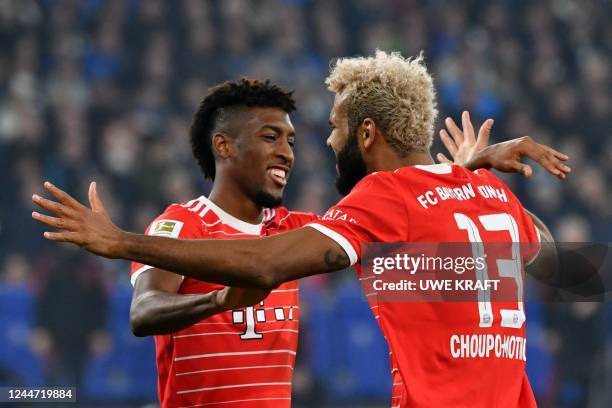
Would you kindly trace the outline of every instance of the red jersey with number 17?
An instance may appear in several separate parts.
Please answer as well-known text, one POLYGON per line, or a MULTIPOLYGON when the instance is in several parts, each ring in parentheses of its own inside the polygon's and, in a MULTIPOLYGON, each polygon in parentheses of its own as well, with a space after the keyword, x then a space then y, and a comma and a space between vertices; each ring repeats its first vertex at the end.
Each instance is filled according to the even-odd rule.
MULTIPOLYGON (((297 281, 292 281, 279 286, 259 305, 217 314, 172 334, 155 336, 159 399, 162 407, 217 407, 263 408, 291 407, 291 382, 298 339, 299 311, 297 281)), ((203 196, 183 204, 170 205, 147 229, 147 234, 190 239, 234 239, 253 238, 297 228, 318 218, 312 214, 289 212, 285 208, 265 209, 262 224, 249 224, 227 213, 203 196)), ((178 291, 179 295, 202 294, 224 287, 219 285, 184 277, 178 291)), ((133 262, 131 276, 133 285, 140 274, 153 267, 133 262)))
MULTIPOLYGON (((393 383, 392 407, 499 407, 535 407, 536 403, 525 372, 525 316, 522 302, 480 302, 474 293, 474 301, 450 302, 406 302, 378 301, 376 296, 368 296, 371 308, 390 347, 393 383)), ((441 243, 453 242, 511 242, 532 243, 531 250, 517 256, 518 269, 534 258, 539 240, 536 229, 521 204, 504 183, 487 170, 469 171, 462 166, 439 165, 404 167, 394 171, 370 174, 360 181, 346 197, 328 211, 323 219, 309 225, 337 242, 345 251, 353 264, 361 262, 363 243, 384 242, 441 243)), ((489 265, 489 274, 511 285, 515 283, 497 271, 495 265, 489 265)), ((517 276, 515 292, 522 290, 522 284, 517 276)), ((355 268, 361 277, 359 263, 355 268)))

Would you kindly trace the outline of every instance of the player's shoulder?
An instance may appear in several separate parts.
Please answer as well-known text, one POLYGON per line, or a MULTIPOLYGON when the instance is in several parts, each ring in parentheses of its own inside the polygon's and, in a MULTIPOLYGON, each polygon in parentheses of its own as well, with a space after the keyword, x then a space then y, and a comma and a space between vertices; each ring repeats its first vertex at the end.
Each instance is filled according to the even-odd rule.
POLYGON ((266 229, 270 231, 277 230, 288 230, 298 228, 318 219, 320 217, 315 214, 307 212, 291 211, 284 207, 277 207, 272 209, 264 208, 264 213, 263 222, 266 229))
POLYGON ((422 177, 422 178, 440 176, 452 176, 457 174, 455 167, 461 166, 453 166, 443 163, 439 164, 406 166, 389 171, 374 172, 364 177, 355 187, 357 190, 364 190, 372 188, 387 188, 395 185, 404 183, 403 179, 408 178, 412 179, 422 177))
POLYGON ((494 173, 487 169, 482 168, 471 171, 465 168, 461 167, 465 172, 469 173, 471 177, 487 182, 505 186, 505 183, 494 174, 494 173))
POLYGON ((371 191, 374 189, 384 189, 388 188, 392 186, 396 183, 397 176, 395 171, 382 171, 371 173, 362 178, 353 188, 350 194, 354 194, 357 193, 362 194, 366 192, 371 191))
POLYGON ((200 202, 200 198, 196 198, 188 201, 170 204, 166 208, 158 217, 175 217, 188 220, 197 219, 198 214, 193 211, 195 207, 197 207, 200 202))
POLYGON ((453 180, 458 181, 465 180, 506 186, 495 174, 488 170, 483 168, 472 171, 462 166, 454 164, 438 163, 440 164, 407 166, 396 170, 392 173, 397 176, 396 179, 409 177, 411 179, 433 179, 450 181, 453 180))
POLYGON ((154 219, 147 229, 147 233, 153 235, 165 235, 173 237, 177 237, 180 232, 184 227, 199 226, 201 223, 198 214, 193 211, 194 205, 197 205, 200 201, 199 197, 185 202, 175 203, 168 205, 163 212, 154 219))
MULTIPOLYGON (((416 166, 405 166, 394 170, 374 172, 367 175, 360 180, 353 188, 350 193, 339 202, 344 203, 360 200, 367 200, 368 197, 372 198, 381 196, 391 200, 394 198, 398 198, 409 190, 410 181, 417 177, 420 170, 414 168, 416 166)), ((431 167, 435 170, 435 166, 418 166, 421 167, 431 167)))
POLYGON ((404 184, 406 179, 415 180, 422 180, 423 182, 442 181, 449 181, 453 179, 467 179, 473 176, 473 172, 462 166, 443 163, 438 164, 422 165, 407 166, 399 168, 392 172, 396 180, 402 180, 401 183, 404 184))
POLYGON ((496 175, 492 172, 486 169, 478 169, 472 172, 466 169, 465 170, 470 173, 473 180, 477 180, 481 184, 488 185, 496 189, 499 189, 505 191, 508 198, 512 201, 518 201, 518 199, 508 185, 496 175))

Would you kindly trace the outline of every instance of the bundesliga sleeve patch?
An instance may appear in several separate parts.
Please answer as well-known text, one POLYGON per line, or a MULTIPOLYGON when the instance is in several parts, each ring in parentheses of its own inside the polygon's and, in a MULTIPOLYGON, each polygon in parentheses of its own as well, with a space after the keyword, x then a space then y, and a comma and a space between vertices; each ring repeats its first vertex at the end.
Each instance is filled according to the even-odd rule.
POLYGON ((158 220, 153 223, 149 231, 149 235, 162 236, 175 238, 179 238, 178 237, 183 226, 183 222, 174 220, 158 220))

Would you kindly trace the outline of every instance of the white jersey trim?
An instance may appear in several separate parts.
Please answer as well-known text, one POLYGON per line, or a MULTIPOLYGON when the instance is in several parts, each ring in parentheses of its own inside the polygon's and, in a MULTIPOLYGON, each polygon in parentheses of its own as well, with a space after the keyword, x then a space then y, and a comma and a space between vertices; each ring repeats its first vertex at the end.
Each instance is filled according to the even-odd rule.
POLYGON ((263 223, 256 224, 252 224, 241 220, 233 216, 222 209, 207 198, 202 196, 197 199, 201 200, 205 203, 206 207, 210 209, 218 216, 222 223, 230 226, 238 230, 247 234, 254 235, 260 235, 262 230, 263 223))
MULTIPOLYGON (((131 284, 134 288, 137 279, 141 276, 142 273, 147 271, 151 269, 155 269, 155 267, 147 265, 144 265, 132 273, 131 277, 130 278, 131 284)), ((179 275, 182 281, 185 277, 183 275, 179 275)))
POLYGON ((132 273, 130 280, 133 287, 135 286, 135 283, 138 277, 144 272, 150 269, 153 269, 154 267, 148 265, 144 265, 132 273))
POLYGON ((279 349, 277 350, 266 350, 258 351, 236 352, 215 353, 207 354, 193 355, 181 357, 175 357, 174 361, 181 361, 185 360, 203 358, 214 357, 231 356, 248 355, 271 354, 275 354, 284 353, 289 354, 296 355, 296 351, 285 349, 279 349))
POLYGON ((287 386, 291 386, 291 382, 266 382, 262 383, 255 383, 239 384, 211 387, 177 391, 177 395, 197 392, 217 390, 222 389, 241 388, 248 387, 271 386, 280 386, 278 385, 287 386))
POLYGON ((296 288, 293 288, 295 289, 279 289, 273 290, 269 293, 275 293, 292 292, 296 292, 300 289, 296 288))
POLYGON ((264 398, 248 399, 236 400, 216 402, 212 402, 182 407, 180 408, 191 408, 207 406, 212 405, 216 405, 234 403, 249 402, 256 401, 260 401, 283 400, 291 400, 291 398, 289 397, 272 397, 268 398, 264 398))
POLYGON ((222 368, 201 370, 186 372, 178 373, 174 374, 177 376, 181 376, 197 374, 213 372, 231 371, 240 370, 258 369, 277 368, 287 368, 292 371, 295 369, 290 365, 261 365, 257 366, 250 366, 236 367, 222 368))
POLYGON ((306 227, 311 227, 332 239, 341 246, 349 258, 351 266, 355 264, 358 260, 357 252, 356 251, 347 239, 337 232, 329 228, 317 223, 306 224, 306 227))
MULTIPOLYGON (((173 339, 187 338, 201 336, 224 335, 228 335, 241 334, 237 330, 232 332, 212 332, 196 333, 181 335, 173 335, 173 339)), ((263 334, 273 332, 287 332, 298 333, 298 330, 292 329, 273 329, 269 330, 257 331, 263 334)), ((297 320, 291 320, 297 322, 297 320)))
POLYGON ((452 172, 452 167, 449 165, 445 163, 439 163, 441 164, 427 165, 415 165, 416 168, 436 174, 448 174, 452 172))

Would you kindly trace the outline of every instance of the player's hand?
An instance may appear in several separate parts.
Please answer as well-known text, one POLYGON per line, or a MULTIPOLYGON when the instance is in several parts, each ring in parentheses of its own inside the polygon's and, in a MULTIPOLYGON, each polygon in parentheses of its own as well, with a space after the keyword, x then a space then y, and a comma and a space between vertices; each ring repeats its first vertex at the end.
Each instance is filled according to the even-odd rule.
POLYGON ((523 137, 488 146, 475 154, 470 162, 465 165, 472 170, 478 168, 493 168, 503 172, 515 172, 523 175, 529 177, 533 174, 533 170, 531 166, 520 161, 525 157, 530 158, 536 162, 552 174, 563 180, 572 169, 562 162, 568 160, 568 156, 557 151, 545 145, 536 143, 529 135, 523 137))
POLYGON ((91 182, 89 190, 89 198, 90 208, 83 205, 68 194, 49 182, 45 182, 44 186, 58 201, 49 200, 34 194, 31 200, 38 206, 54 214, 55 217, 32 211, 32 218, 50 227, 57 229, 57 232, 45 232, 44 237, 49 240, 74 243, 93 253, 110 258, 119 257, 118 249, 126 233, 113 224, 96 190, 96 182, 91 182))
POLYGON ((263 300, 269 295, 270 290, 244 288, 226 287, 217 291, 215 301, 216 305, 224 310, 230 310, 245 307, 256 305, 263 300))
POLYGON ((444 154, 438 152, 437 158, 441 163, 456 164, 463 166, 471 160, 472 160, 476 153, 488 146, 491 129, 494 123, 493 119, 487 119, 481 126, 476 137, 474 132, 474 128, 470 119, 468 111, 464 111, 462 115, 462 124, 463 130, 456 125, 452 118, 447 117, 445 123, 447 130, 443 129, 439 132, 441 140, 451 155, 453 161, 449 160, 444 154))
MULTIPOLYGON (((494 120, 489 119, 483 123, 478 134, 478 138, 474 138, 474 130, 468 112, 464 111, 462 117, 463 130, 459 128, 451 118, 447 118, 445 123, 449 131, 440 130, 440 137, 454 160, 454 164, 460 164, 472 170, 479 168, 493 168, 503 172, 516 172, 522 174, 526 177, 530 177, 533 173, 533 169, 528 165, 521 162, 524 157, 529 157, 558 178, 564 179, 572 169, 563 163, 569 157, 545 145, 536 143, 530 136, 513 139, 509 141, 488 146, 490 131, 494 120)), ((453 163, 441 153, 436 156, 440 162, 453 163)))

